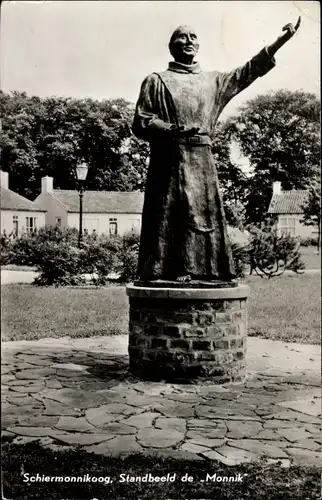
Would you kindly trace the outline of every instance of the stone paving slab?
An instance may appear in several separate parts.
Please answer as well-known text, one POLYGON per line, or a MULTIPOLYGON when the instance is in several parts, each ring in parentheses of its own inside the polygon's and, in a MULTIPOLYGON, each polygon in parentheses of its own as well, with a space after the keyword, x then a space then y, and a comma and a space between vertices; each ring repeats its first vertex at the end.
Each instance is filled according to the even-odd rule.
POLYGON ((164 456, 197 460, 214 460, 230 465, 255 461, 262 457, 280 462, 285 466, 292 464, 307 464, 320 465, 321 434, 320 423, 321 409, 320 350, 318 346, 278 342, 252 338, 248 338, 248 378, 245 384, 238 386, 218 386, 211 384, 171 384, 139 381, 131 376, 128 371, 127 336, 80 339, 45 339, 38 341, 2 342, 2 435, 11 436, 17 444, 38 440, 41 445, 58 450, 78 446, 89 452, 110 456, 123 456, 135 452, 156 456, 164 456))

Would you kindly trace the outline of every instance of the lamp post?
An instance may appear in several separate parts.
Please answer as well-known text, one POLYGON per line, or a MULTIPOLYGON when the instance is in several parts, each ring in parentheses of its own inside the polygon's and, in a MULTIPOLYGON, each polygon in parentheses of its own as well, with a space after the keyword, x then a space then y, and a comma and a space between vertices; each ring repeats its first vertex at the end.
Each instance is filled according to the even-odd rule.
POLYGON ((83 202, 84 184, 86 180, 88 170, 88 166, 85 162, 81 162, 76 168, 76 176, 78 181, 79 201, 79 228, 78 243, 78 247, 80 247, 82 239, 83 231, 83 202))

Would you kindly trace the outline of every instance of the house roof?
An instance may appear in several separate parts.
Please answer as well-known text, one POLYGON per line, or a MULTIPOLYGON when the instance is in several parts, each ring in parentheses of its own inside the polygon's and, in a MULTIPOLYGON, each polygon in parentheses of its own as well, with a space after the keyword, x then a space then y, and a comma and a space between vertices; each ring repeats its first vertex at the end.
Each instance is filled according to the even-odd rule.
POLYGON ((34 212, 47 212, 44 209, 39 207, 36 203, 29 200, 15 192, 1 186, 0 194, 1 194, 0 200, 0 204, 1 210, 27 211, 34 212))
POLYGON ((273 214, 299 214, 303 213, 302 205, 307 201, 309 191, 305 190, 294 190, 290 191, 283 191, 279 194, 274 194, 271 201, 269 206, 268 213, 273 214))
MULTIPOLYGON (((140 192, 127 192, 105 191, 85 191, 83 197, 83 212, 90 213, 129 213, 142 214, 144 194, 140 192)), ((79 213, 79 195, 78 191, 72 190, 53 190, 51 194, 55 198, 62 203, 68 212, 79 213)))

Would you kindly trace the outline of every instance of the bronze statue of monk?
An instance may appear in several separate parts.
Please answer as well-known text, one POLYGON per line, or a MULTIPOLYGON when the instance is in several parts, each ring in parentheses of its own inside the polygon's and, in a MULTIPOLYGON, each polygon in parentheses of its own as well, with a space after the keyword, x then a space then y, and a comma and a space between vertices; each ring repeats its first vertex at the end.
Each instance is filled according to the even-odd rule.
POLYGON ((284 33, 271 45, 262 50, 245 64, 229 72, 203 72, 195 58, 199 48, 198 40, 194 30, 186 26, 176 29, 170 39, 169 48, 174 61, 170 63, 166 71, 152 73, 143 82, 136 108, 133 131, 136 136, 150 142, 150 160, 146 184, 139 255, 138 276, 141 280, 174 280, 184 282, 192 280, 212 280, 232 281, 235 276, 232 256, 228 239, 222 199, 220 194, 215 163, 211 151, 211 139, 215 132, 215 125, 222 111, 229 101, 258 78, 264 75, 275 66, 274 54, 299 29, 300 17, 296 25, 288 24, 283 29, 284 33))

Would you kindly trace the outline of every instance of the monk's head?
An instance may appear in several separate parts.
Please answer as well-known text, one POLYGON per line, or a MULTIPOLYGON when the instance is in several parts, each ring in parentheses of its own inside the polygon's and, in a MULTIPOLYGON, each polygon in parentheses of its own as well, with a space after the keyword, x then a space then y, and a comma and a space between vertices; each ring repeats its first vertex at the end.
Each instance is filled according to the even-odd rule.
POLYGON ((171 54, 176 61, 185 64, 191 64, 193 60, 199 49, 199 45, 197 36, 194 29, 188 26, 179 26, 173 33, 170 39, 169 45, 169 49, 171 54))

